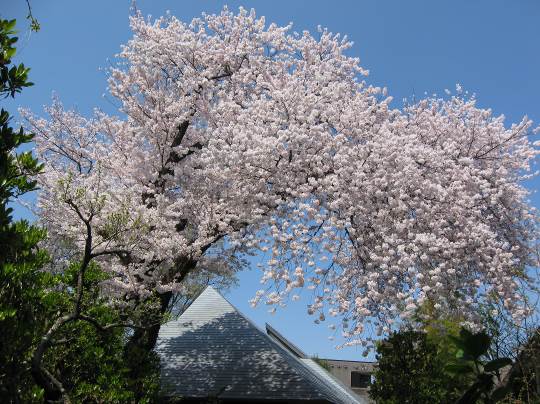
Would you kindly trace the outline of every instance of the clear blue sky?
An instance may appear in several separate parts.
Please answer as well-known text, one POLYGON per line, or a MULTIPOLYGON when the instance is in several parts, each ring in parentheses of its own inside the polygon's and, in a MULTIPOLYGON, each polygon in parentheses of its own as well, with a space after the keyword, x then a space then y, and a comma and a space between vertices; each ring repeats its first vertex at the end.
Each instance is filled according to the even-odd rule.
MULTIPOLYGON (((525 113, 538 124, 540 119, 540 0, 455 0, 451 1, 409 0, 363 0, 335 1, 281 0, 263 1, 139 0, 136 5, 145 13, 158 17, 168 11, 187 22, 202 12, 218 12, 225 3, 234 11, 241 5, 247 8, 254 8, 269 21, 284 24, 293 21, 295 30, 315 30, 318 24, 347 35, 356 43, 349 54, 360 57, 362 66, 370 70, 369 83, 387 87, 398 108, 403 97, 422 96, 424 92, 442 94, 445 88, 454 89, 457 82, 470 92, 476 93, 481 106, 491 108, 498 114, 505 114, 509 122, 518 121, 525 113)), ((26 4, 24 0, 0 0, 0 15, 6 18, 16 18, 20 21, 21 39, 18 58, 32 68, 31 79, 37 84, 6 105, 13 111, 16 106, 25 106, 39 113, 43 105, 49 103, 53 92, 57 93, 66 105, 74 106, 84 113, 89 113, 96 106, 106 111, 114 111, 112 104, 102 97, 106 90, 106 74, 102 71, 130 36, 128 21, 130 0, 31 0, 34 14, 41 24, 41 32, 29 34, 25 20, 26 4)), ((305 304, 301 301, 272 315, 266 314, 266 308, 251 309, 247 301, 258 288, 259 275, 255 270, 241 274, 239 287, 228 294, 229 300, 259 325, 269 322, 308 353, 326 357, 361 359, 360 351, 353 348, 337 351, 333 349, 335 342, 328 341, 329 331, 324 325, 315 325, 306 313, 305 304)), ((539 180, 529 183, 531 190, 539 186, 539 180)), ((535 195, 534 204, 540 207, 540 199, 535 195)))

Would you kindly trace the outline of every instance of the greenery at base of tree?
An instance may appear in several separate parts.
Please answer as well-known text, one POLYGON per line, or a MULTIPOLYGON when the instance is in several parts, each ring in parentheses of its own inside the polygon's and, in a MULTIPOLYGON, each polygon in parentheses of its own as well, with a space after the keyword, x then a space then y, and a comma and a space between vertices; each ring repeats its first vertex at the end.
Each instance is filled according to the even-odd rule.
MULTIPOLYGON (((148 403, 156 402, 159 385, 159 360, 155 353, 126 351, 126 345, 129 337, 123 327, 117 327, 101 330, 86 322, 79 321, 70 323, 56 334, 52 347, 48 350, 44 359, 44 364, 55 376, 60 378, 70 397, 72 403, 123 403, 127 402, 148 403)), ((13 358, 15 363, 25 357, 18 375, 1 379, 1 386, 13 388, 11 392, 6 391, 3 397, 6 402, 39 403, 44 401, 44 392, 34 382, 30 374, 30 358, 37 338, 46 329, 46 325, 55 319, 58 310, 67 309, 72 305, 74 287, 78 264, 72 264, 63 273, 52 276, 48 279, 47 287, 42 289, 39 298, 33 301, 41 308, 40 316, 24 324, 17 324, 17 330, 27 330, 28 340, 16 351, 6 345, 6 350, 13 358)), ((93 264, 88 270, 85 280, 85 294, 82 304, 89 315, 97 321, 104 324, 111 324, 122 321, 123 313, 109 305, 107 300, 101 297, 100 285, 106 278, 105 273, 93 264)), ((34 289, 38 289, 34 283, 34 289)))
POLYGON ((440 325, 441 320, 429 322, 424 331, 405 329, 392 334, 378 345, 377 352, 378 367, 375 375, 375 381, 370 390, 370 396, 378 403, 386 404, 403 403, 423 403, 432 401, 439 403, 473 404, 477 403, 490 404, 502 401, 509 403, 523 403, 536 401, 515 401, 512 394, 521 389, 512 382, 504 379, 502 369, 512 366, 512 359, 504 357, 490 357, 489 352, 493 340, 485 331, 474 333, 462 327, 456 336, 456 323, 451 324, 448 330, 434 327, 434 323, 440 325))
MULTIPOLYGON (((156 354, 141 352, 124 352, 128 337, 124 327, 113 327, 109 329, 101 330, 88 322, 76 321, 67 325, 56 335, 54 344, 47 352, 44 360, 45 366, 59 376, 70 397, 72 402, 123 403, 127 402, 148 403, 155 402, 158 391, 159 361, 156 354), (134 369, 138 376, 133 378, 134 369)), ((101 296, 100 285, 106 278, 106 274, 96 265, 91 265, 86 272, 83 305, 86 313, 101 324, 112 324, 121 322, 124 316, 121 311, 110 306, 107 299, 101 296)), ((68 310, 72 303, 70 292, 74 290, 79 264, 72 264, 57 280, 60 291, 50 291, 47 299, 50 310, 68 310)))
POLYGON ((487 404, 493 404, 505 398, 510 391, 509 386, 497 386, 501 381, 501 375, 500 371, 503 367, 512 365, 512 360, 508 358, 495 358, 490 360, 486 359, 492 341, 490 336, 485 331, 474 333, 464 328, 462 328, 458 337, 451 336, 452 341, 458 350, 454 361, 446 366, 446 370, 450 372, 452 375, 470 377, 472 381, 455 404, 474 404, 480 402, 487 404))
POLYGON ((410 329, 393 333, 378 345, 377 352, 378 367, 375 373, 375 381, 370 390, 370 396, 380 404, 417 404, 430 402, 437 403, 453 403, 461 396, 464 379, 460 376, 451 376, 445 369, 447 363, 445 355, 441 355, 439 345, 430 338, 427 333, 410 329))
POLYGON ((540 328, 536 327, 531 330, 527 330, 527 340, 519 345, 514 362, 509 370, 503 375, 503 379, 508 389, 509 395, 506 399, 505 403, 519 404, 524 403, 540 403, 540 328))
MULTIPOLYGON (((39 247, 46 235, 44 230, 24 220, 14 221, 12 203, 20 196, 36 189, 35 177, 42 170, 42 166, 30 151, 20 151, 20 147, 32 143, 33 135, 12 127, 10 114, 2 108, 0 112, 0 338, 0 396, 3 403, 36 403, 44 401, 44 392, 36 385, 31 373, 32 354, 40 338, 59 314, 73 305, 78 264, 73 264, 57 272, 44 270, 49 261, 49 254, 39 247)), ((46 353, 43 364, 57 377, 61 378, 73 402, 120 403, 130 402, 147 403, 154 402, 157 394, 159 361, 155 353, 125 351, 129 335, 123 326, 102 330, 87 322, 77 321, 67 325, 55 335, 53 345, 46 353)), ((0 20, 0 97, 13 97, 24 88, 33 85, 28 80, 29 69, 22 64, 12 64, 16 51, 15 20, 0 20)), ((86 313, 102 324, 109 324, 121 320, 122 313, 109 305, 100 292, 100 283, 105 280, 105 274, 93 264, 88 270, 84 280, 84 298, 82 302, 86 313)))

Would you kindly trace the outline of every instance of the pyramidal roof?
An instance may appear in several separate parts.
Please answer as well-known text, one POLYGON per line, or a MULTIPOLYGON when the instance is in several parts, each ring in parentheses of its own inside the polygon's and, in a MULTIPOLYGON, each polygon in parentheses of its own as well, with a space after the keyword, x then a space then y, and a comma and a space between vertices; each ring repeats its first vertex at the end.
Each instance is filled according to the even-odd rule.
POLYGON ((307 358, 298 348, 290 349, 289 342, 274 330, 274 335, 265 334, 243 315, 212 287, 207 287, 178 319, 164 324, 161 328, 155 349, 161 358, 161 378, 162 390, 165 396, 191 398, 218 398, 226 401, 245 400, 252 401, 273 400, 323 402, 340 404, 365 403, 361 399, 312 360, 307 358))

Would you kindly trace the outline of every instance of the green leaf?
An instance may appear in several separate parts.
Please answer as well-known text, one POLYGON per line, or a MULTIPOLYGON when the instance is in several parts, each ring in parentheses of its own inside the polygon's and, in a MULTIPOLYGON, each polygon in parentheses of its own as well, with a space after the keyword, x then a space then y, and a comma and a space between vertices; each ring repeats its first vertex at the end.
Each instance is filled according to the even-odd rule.
POLYGON ((448 337, 454 344, 459 350, 463 351, 464 349, 464 343, 462 338, 451 335, 448 335, 448 337))
POLYGON ((5 26, 5 30, 8 31, 8 34, 13 32, 14 29, 16 24, 16 19, 11 20, 7 21, 5 26))
POLYGON ((8 61, 13 58, 16 53, 16 48, 10 48, 6 50, 5 53, 4 59, 7 61, 8 61))
POLYGON ((17 310, 15 309, 3 309, 1 310, 0 311, 0 321, 3 321, 8 318, 13 317, 16 315, 17 310))

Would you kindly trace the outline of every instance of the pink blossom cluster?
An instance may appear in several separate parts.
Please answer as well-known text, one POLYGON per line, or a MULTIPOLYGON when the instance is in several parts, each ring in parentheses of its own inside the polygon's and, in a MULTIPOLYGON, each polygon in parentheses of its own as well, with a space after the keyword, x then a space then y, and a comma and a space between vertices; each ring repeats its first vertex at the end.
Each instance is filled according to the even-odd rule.
POLYGON ((98 112, 90 119, 64 109, 57 100, 47 109, 48 119, 25 115, 36 136, 38 154, 47 167, 40 179, 39 211, 50 237, 82 247, 91 231, 92 253, 113 276, 115 290, 141 294, 181 289, 186 270, 197 270, 210 260, 226 267, 237 261, 240 254, 257 252, 266 257, 261 266, 267 288, 258 292, 253 300, 279 306, 298 298, 299 291, 307 288, 312 299, 307 311, 319 322, 330 316, 340 320, 339 329, 348 342, 370 346, 371 337, 365 337, 366 326, 383 334, 428 301, 440 312, 453 312, 473 322, 476 306, 487 299, 500 299, 514 316, 526 314, 518 288, 533 260, 537 220, 522 181, 529 176, 539 150, 530 141, 532 123, 526 119, 509 127, 489 110, 477 107, 474 97, 427 98, 400 110, 392 109, 385 90, 368 86, 361 77, 368 74, 347 52, 352 42, 321 28, 316 35, 291 32, 291 26, 279 27, 241 8, 237 15, 225 9, 218 15, 205 15, 187 24, 171 16, 151 21, 137 15, 130 19, 134 35, 118 56, 122 61, 110 71, 109 90, 120 102, 119 118, 98 112))

